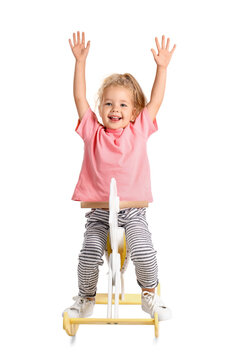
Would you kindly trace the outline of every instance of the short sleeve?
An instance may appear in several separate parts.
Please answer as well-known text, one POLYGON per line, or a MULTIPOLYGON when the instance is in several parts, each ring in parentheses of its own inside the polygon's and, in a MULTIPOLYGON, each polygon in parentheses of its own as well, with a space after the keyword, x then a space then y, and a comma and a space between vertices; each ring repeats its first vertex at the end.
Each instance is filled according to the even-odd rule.
POLYGON ((158 127, 157 122, 155 117, 154 122, 150 117, 147 107, 145 107, 140 113, 137 117, 133 123, 133 125, 134 129, 147 139, 149 138, 151 134, 152 134, 158 130, 158 127))
POLYGON ((92 111, 90 107, 89 107, 84 115, 82 119, 78 119, 78 122, 75 131, 81 136, 84 141, 89 140, 91 137, 95 132, 99 126, 102 126, 98 121, 96 114, 92 111))

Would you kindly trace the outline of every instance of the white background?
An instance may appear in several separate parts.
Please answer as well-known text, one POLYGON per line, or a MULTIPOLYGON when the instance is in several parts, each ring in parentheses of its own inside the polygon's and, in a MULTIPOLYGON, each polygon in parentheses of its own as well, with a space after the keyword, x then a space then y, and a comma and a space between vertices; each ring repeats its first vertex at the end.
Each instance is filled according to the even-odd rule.
MULTIPOLYGON (((13 359, 20 356, 30 359, 57 358, 116 358, 123 359, 127 356, 143 359, 158 356, 168 359, 244 359, 245 353, 243 344, 245 316, 244 303, 244 217, 245 213, 244 130, 244 15, 241 1, 162 1, 158 0, 144 1, 22 1, 2 2, 0 13, 1 59, 0 75, 1 97, 1 256, 1 351, 5 352, 4 359, 13 359), (82 245, 86 210, 80 208, 78 202, 70 201, 81 169, 83 154, 83 140, 74 132, 78 117, 73 98, 74 59, 68 41, 77 30, 85 32, 86 40, 92 40, 86 70, 88 101, 94 110, 96 93, 104 77, 114 72, 130 72, 135 76, 149 99, 155 75, 156 65, 150 49, 156 47, 154 37, 170 36, 170 47, 177 46, 168 69, 165 98, 157 117, 159 130, 148 141, 148 151, 151 167, 153 201, 146 212, 154 245, 157 251, 162 298, 173 311, 173 319, 160 324, 160 338, 155 342, 153 326, 81 326, 74 341, 62 329, 62 310, 73 303, 72 296, 77 295, 77 257, 82 245)), ((134 269, 131 263, 126 276, 126 291, 140 292, 135 279, 134 269)), ((98 292, 107 291, 106 264, 101 269, 98 292)), ((125 307, 121 312, 122 316, 148 316, 137 307, 132 315, 125 307)), ((98 305, 95 313, 105 317, 106 310, 98 305)))

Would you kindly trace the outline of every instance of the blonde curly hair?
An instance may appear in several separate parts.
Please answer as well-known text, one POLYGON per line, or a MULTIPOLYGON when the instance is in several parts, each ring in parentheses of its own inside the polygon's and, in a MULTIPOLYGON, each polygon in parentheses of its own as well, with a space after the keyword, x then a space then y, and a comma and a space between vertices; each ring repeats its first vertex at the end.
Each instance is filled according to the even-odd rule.
POLYGON ((111 86, 121 86, 126 88, 130 90, 132 94, 134 107, 135 107, 135 118, 138 116, 142 109, 146 106, 147 102, 147 99, 142 90, 139 84, 135 78, 129 73, 121 74, 115 73, 105 78, 102 84, 97 93, 96 105, 96 107, 99 102, 98 108, 99 107, 103 100, 103 96, 104 92, 105 89, 111 86))

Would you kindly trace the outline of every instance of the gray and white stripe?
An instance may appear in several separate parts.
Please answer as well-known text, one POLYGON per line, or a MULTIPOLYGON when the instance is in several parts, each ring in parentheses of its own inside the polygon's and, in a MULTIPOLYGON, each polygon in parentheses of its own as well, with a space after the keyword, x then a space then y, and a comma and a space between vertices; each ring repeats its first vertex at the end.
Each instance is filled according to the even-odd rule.
MULTIPOLYGON (((142 288, 155 288, 158 284, 158 269, 156 256, 156 252, 153 247, 151 236, 146 219, 146 207, 142 208, 128 208, 121 210, 118 214, 118 226, 124 227, 126 236, 127 245, 129 249, 130 256, 135 266, 135 270, 138 284, 142 288)), ((103 265, 103 256, 106 248, 108 229, 109 231, 109 210, 101 209, 93 209, 84 215, 87 219, 85 226, 84 241, 83 246, 79 254, 78 273, 79 296, 84 297, 92 297, 96 294, 99 271, 99 265, 103 265)))

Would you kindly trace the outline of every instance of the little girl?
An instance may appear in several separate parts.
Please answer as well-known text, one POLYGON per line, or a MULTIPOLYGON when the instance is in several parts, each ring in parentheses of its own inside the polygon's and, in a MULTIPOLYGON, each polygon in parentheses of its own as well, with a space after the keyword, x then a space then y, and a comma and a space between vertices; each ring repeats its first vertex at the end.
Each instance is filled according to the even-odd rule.
POLYGON ((78 275, 78 281, 79 291, 78 296, 74 297, 75 303, 70 307, 65 309, 70 317, 87 317, 92 314, 95 301, 99 271, 99 265, 104 264, 102 259, 106 247, 107 235, 109 228, 109 199, 110 183, 112 176, 116 179, 118 195, 120 199, 120 210, 118 214, 118 226, 124 227, 131 258, 135 267, 137 282, 141 288, 142 309, 154 318, 154 311, 158 313, 159 320, 168 320, 171 316, 171 311, 165 306, 155 290, 158 284, 158 271, 156 255, 152 242, 146 219, 146 210, 148 203, 153 201, 151 190, 150 171, 146 145, 149 136, 158 130, 156 116, 164 97, 167 69, 176 45, 169 51, 169 37, 165 46, 165 37, 162 35, 162 44, 155 38, 158 54, 151 48, 157 66, 156 75, 151 94, 151 98, 148 103, 140 86, 134 77, 130 74, 113 74, 105 79, 98 92, 99 112, 103 125, 99 121, 87 102, 86 95, 85 68, 86 60, 90 47, 90 41, 85 45, 85 34, 82 32, 82 41, 78 30, 77 36, 73 33, 73 45, 69 38, 70 47, 76 59, 74 79, 74 97, 79 117, 76 131, 82 138, 84 142, 84 157, 81 172, 72 199, 76 201, 82 201, 81 206, 92 209, 84 215, 87 219, 83 247, 79 254, 78 275))

